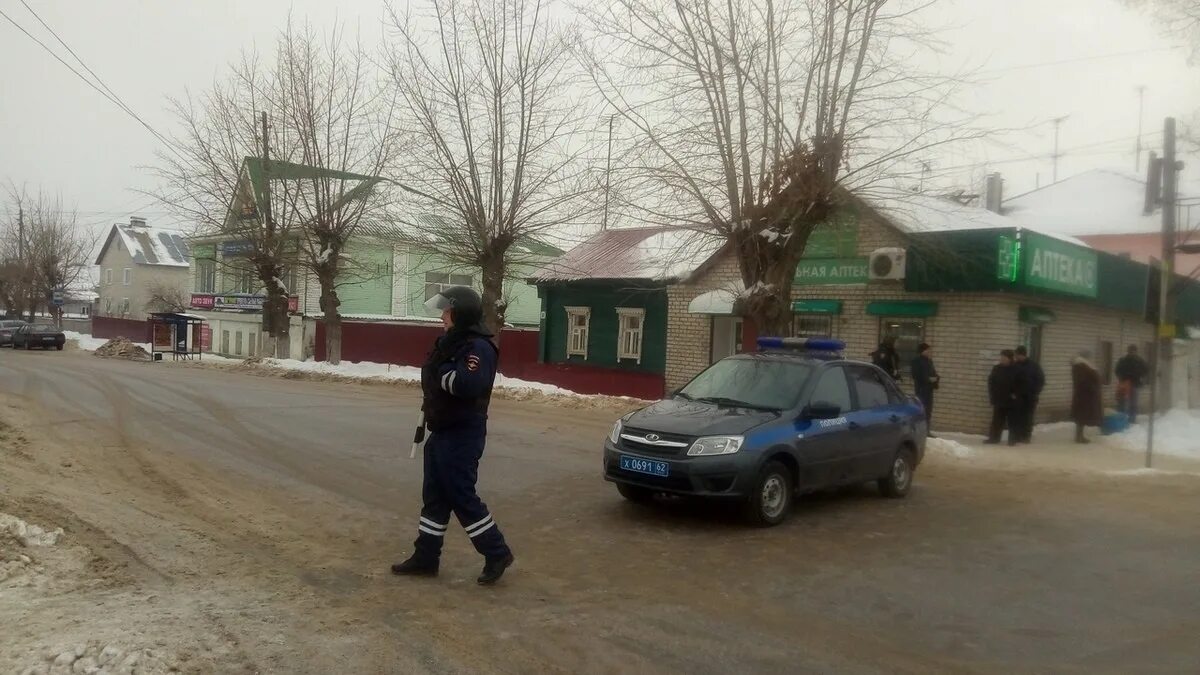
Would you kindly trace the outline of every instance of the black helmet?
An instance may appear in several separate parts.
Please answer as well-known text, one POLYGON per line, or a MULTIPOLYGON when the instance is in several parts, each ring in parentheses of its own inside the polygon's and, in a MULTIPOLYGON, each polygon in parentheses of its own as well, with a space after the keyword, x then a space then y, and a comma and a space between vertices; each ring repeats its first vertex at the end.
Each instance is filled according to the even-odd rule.
POLYGON ((461 286, 453 286, 442 290, 425 302, 425 307, 432 311, 440 312, 450 308, 453 327, 461 329, 474 329, 481 330, 481 324, 483 316, 482 299, 478 292, 469 287, 461 286))

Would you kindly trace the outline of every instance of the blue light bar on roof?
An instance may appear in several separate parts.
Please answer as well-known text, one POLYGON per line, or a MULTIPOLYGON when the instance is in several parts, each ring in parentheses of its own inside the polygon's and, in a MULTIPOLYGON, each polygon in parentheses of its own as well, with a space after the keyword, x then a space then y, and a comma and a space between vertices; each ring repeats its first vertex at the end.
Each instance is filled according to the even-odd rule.
POLYGON ((844 350, 846 344, 842 341, 830 338, 795 338, 773 337, 761 337, 757 339, 758 349, 788 349, 830 352, 839 352, 844 350))

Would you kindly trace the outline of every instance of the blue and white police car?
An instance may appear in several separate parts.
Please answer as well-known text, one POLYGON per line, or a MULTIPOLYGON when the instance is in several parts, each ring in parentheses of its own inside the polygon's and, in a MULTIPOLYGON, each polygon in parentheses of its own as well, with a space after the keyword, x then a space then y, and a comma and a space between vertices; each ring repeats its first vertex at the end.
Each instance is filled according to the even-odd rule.
POLYGON ((842 359, 843 342, 817 338, 760 338, 758 352, 738 354, 718 361, 668 398, 619 419, 604 444, 604 472, 625 499, 645 503, 660 493, 740 500, 751 523, 770 526, 785 520, 796 493, 874 481, 886 497, 905 497, 910 490, 915 470, 923 458, 928 428, 920 401, 903 393, 885 373, 870 363, 842 359))

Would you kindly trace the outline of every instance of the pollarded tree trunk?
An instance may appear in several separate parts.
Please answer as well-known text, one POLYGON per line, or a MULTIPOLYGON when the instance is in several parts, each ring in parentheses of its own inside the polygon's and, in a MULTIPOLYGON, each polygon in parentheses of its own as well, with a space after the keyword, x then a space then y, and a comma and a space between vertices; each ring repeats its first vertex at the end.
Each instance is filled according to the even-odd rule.
POLYGON ((333 365, 339 364, 341 359, 342 343, 342 321, 339 310, 341 302, 336 290, 336 270, 330 265, 326 265, 317 271, 317 277, 321 289, 319 302, 322 313, 325 330, 326 360, 333 365))
POLYGON ((263 349, 273 354, 275 358, 286 359, 291 358, 290 347, 290 316, 288 306, 288 289, 284 288, 281 279, 281 266, 274 264, 258 265, 258 274, 267 291, 263 307, 263 330, 269 336, 265 342, 268 349, 263 349))
POLYGON ((481 265, 482 279, 482 298, 484 323, 493 333, 498 342, 506 320, 507 302, 504 297, 503 285, 505 276, 504 252, 486 258, 481 265))

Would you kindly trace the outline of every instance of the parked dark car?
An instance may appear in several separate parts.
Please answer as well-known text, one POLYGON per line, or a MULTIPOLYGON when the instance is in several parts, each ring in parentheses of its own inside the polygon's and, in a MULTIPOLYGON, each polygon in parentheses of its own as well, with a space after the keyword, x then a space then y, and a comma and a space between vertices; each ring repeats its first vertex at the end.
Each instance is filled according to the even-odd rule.
POLYGON ((20 320, 0 320, 0 346, 12 346, 12 336, 15 331, 22 326, 27 325, 26 321, 20 320))
POLYGON ((794 494, 875 481, 886 497, 905 497, 911 487, 914 471, 923 458, 927 431, 921 402, 901 392, 891 378, 873 364, 841 359, 842 342, 826 339, 761 338, 759 352, 740 354, 718 361, 669 398, 619 419, 604 443, 604 473, 625 499, 646 503, 657 493, 740 500, 751 523, 773 526, 787 518, 794 494))
POLYGON ((31 349, 35 347, 46 349, 53 347, 59 350, 63 349, 65 342, 65 337, 64 333, 51 324, 27 324, 16 329, 12 336, 12 345, 14 349, 31 349))

